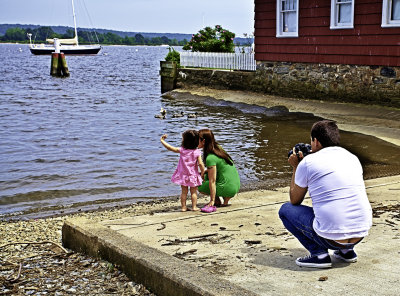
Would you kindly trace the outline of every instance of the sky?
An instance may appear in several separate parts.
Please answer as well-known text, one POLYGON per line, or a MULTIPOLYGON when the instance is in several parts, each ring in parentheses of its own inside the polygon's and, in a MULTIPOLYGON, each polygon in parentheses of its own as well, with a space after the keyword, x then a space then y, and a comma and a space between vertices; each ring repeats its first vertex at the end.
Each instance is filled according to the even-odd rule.
MULTIPOLYGON (((192 34, 207 26, 221 25, 223 28, 235 33, 237 37, 243 37, 243 33, 252 34, 254 30, 254 0, 74 0, 78 27, 109 29, 121 31, 138 32, 179 33, 187 33, 192 34)), ((0 0, 0 24, 24 24, 73 26, 71 0, 0 0)))

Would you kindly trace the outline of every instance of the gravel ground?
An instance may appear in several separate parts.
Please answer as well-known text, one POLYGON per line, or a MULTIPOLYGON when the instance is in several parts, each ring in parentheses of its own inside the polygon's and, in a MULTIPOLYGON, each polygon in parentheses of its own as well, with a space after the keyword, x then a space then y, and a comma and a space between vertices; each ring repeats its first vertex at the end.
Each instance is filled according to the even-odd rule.
POLYGON ((133 282, 115 266, 108 262, 96 259, 64 249, 61 244, 61 229, 65 219, 72 217, 85 217, 94 221, 118 219, 138 215, 167 210, 178 205, 178 201, 164 201, 138 204, 127 207, 42 219, 36 219, 24 221, 0 221, 0 295, 143 295, 154 295, 142 285, 133 282))

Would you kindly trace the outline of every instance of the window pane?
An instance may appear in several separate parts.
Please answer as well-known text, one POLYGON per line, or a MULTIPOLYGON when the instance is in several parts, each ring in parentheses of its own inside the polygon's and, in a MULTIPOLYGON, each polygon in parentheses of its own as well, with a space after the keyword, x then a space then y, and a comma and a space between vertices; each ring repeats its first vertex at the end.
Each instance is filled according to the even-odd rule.
POLYGON ((392 3, 393 7, 392 5, 392 11, 391 20, 400 20, 400 0, 393 0, 392 3))
POLYGON ((287 11, 297 10, 296 9, 296 4, 297 6, 296 0, 283 0, 282 3, 282 12, 287 11))
POLYGON ((283 14, 283 32, 295 32, 297 31, 296 24, 296 13, 294 12, 288 12, 283 14))
MULTIPOLYGON (((338 18, 338 23, 350 23, 351 21, 351 11, 352 7, 351 4, 346 4, 348 3, 339 5, 338 18)), ((348 2, 347 0, 346 2, 348 2)))

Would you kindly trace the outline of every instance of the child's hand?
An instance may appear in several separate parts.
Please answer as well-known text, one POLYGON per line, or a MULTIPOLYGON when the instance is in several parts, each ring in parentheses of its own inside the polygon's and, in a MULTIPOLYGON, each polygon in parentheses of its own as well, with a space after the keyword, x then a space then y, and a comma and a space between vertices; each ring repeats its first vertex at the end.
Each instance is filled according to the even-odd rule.
POLYGON ((160 140, 165 140, 167 138, 167 134, 165 134, 161 136, 160 140))

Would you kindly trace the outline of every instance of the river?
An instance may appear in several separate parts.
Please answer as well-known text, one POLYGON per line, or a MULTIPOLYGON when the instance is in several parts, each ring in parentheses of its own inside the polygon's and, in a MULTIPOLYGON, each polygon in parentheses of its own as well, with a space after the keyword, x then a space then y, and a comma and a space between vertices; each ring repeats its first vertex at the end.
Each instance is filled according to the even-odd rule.
MULTIPOLYGON (((30 217, 97 208, 112 205, 132 203, 179 195, 180 187, 170 182, 170 178, 177 164, 178 155, 164 149, 159 140, 162 133, 167 133, 169 144, 180 146, 182 132, 188 129, 212 128, 219 143, 230 153, 238 168, 244 190, 275 187, 287 184, 292 171, 287 163, 287 151, 298 142, 309 142, 309 131, 312 123, 319 119, 310 114, 288 112, 281 108, 268 109, 256 106, 231 103, 210 98, 198 98, 188 95, 184 101, 160 96, 159 61, 164 59, 169 49, 165 47, 123 46, 105 46, 97 56, 66 56, 71 76, 67 78, 57 78, 50 76, 50 56, 33 56, 26 45, 10 44, 0 44, 0 142, 0 217, 30 217), (181 110, 187 114, 197 112, 198 118, 172 118, 171 114, 181 110), (168 111, 165 120, 154 118, 162 106, 168 111)), ((388 168, 393 173, 391 153, 399 154, 398 148, 376 138, 343 132, 343 143, 360 157, 365 168, 371 168, 372 175, 382 168, 388 168)))

